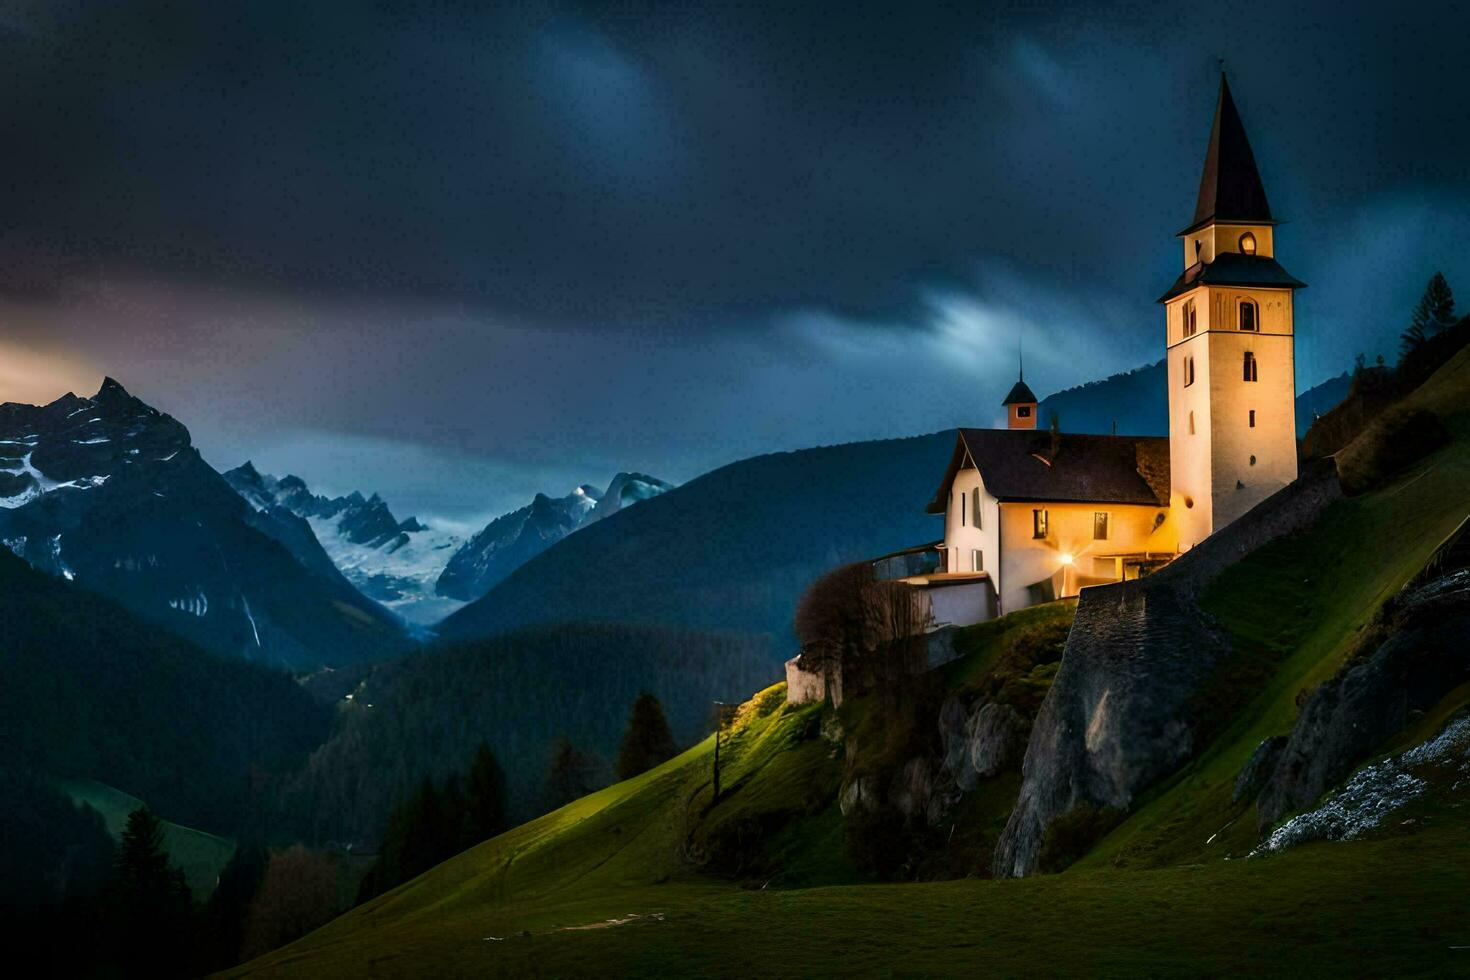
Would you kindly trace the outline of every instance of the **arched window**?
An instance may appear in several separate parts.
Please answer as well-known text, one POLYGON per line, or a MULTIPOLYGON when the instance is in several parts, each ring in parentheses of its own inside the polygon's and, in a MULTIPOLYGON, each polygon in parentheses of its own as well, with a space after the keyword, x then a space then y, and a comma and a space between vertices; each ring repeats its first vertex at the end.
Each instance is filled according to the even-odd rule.
POLYGON ((973 526, 979 530, 982 526, 980 489, 977 487, 972 489, 972 503, 971 507, 973 526))
POLYGON ((1195 335, 1197 328, 1196 308, 1194 300, 1191 299, 1186 301, 1182 308, 1183 330, 1183 336, 1187 338, 1195 335))
POLYGON ((1195 419, 1194 412, 1191 410, 1188 414, 1188 431, 1191 435, 1195 434, 1195 419))
POLYGON ((1247 231, 1240 236, 1239 241, 1239 249, 1242 254, 1249 256, 1255 256, 1257 248, 1256 238, 1252 232, 1247 231))
POLYGON ((1258 381, 1258 368, 1256 359, 1252 351, 1244 351, 1243 368, 1243 379, 1247 382, 1254 382, 1258 381))
POLYGON ((1242 300, 1239 305, 1239 326, 1242 331, 1255 331, 1259 329, 1258 308, 1252 300, 1242 300))
POLYGON ((1194 360, 1193 356, 1186 356, 1183 362, 1183 386, 1187 387, 1193 384, 1195 379, 1195 375, 1194 360))

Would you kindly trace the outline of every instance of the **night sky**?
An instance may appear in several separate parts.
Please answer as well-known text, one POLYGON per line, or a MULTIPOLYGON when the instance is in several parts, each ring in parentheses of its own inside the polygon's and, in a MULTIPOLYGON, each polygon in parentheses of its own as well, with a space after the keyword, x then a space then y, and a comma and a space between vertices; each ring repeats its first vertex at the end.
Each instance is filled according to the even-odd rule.
POLYGON ((46 401, 70 388, 90 394, 105 373, 188 424, 212 464, 297 472, 327 490, 380 490, 400 512, 472 520, 633 467, 676 481, 757 452, 995 422, 1024 334, 1028 380, 1041 394, 1160 358, 1163 311, 1152 302, 1180 271, 1177 232, 1191 216, 1223 58, 1276 215, 1279 259, 1311 287, 1298 296, 1298 382, 1303 388, 1348 368, 1356 352, 1392 354, 1410 307, 1437 268, 1470 304, 1470 14, 1446 5, 1257 4, 864 6, 639 4, 291 3, 51 3, 0 6, 0 400, 46 401))

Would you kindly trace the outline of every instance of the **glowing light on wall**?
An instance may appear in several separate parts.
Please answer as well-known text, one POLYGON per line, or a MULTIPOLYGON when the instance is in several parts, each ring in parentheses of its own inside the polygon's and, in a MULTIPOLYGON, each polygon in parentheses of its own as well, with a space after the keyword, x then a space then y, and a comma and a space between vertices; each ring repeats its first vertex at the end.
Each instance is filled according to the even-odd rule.
POLYGON ((1064 553, 1060 556, 1060 560, 1063 565, 1072 565, 1074 561, 1074 556, 1069 553, 1064 553))

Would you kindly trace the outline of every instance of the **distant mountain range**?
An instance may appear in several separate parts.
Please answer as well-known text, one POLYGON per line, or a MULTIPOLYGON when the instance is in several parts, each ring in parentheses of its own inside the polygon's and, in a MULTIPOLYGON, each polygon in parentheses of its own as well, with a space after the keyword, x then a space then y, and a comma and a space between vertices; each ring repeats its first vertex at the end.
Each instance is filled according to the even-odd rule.
POLYGON ((247 505, 200 456, 183 424, 141 402, 110 377, 91 399, 68 394, 44 407, 8 403, 0 406, 0 542, 37 568, 111 597, 144 619, 166 626, 210 651, 295 668, 381 659, 404 652, 408 642, 394 617, 352 587, 322 550, 305 521, 283 510, 261 511, 247 505))
POLYGON ((494 520, 453 555, 437 582, 437 594, 467 602, 479 598, 521 566, 573 532, 640 501, 647 500, 673 489, 673 485, 640 473, 618 473, 604 492, 590 485, 579 486, 567 497, 551 498, 539 493, 530 505, 494 520))
POLYGON ((260 473, 250 461, 224 474, 224 478, 255 509, 270 514, 283 514, 304 522, 336 568, 364 595, 382 604, 413 628, 428 627, 462 606, 462 602, 437 596, 434 585, 449 559, 464 543, 462 535, 421 522, 413 516, 399 521, 376 493, 366 498, 359 492, 333 498, 314 494, 302 479, 292 474, 282 478, 260 473))
POLYGON ((377 493, 365 498, 359 491, 335 498, 314 494, 301 477, 263 474, 249 461, 223 477, 256 511, 282 526, 304 521, 312 533, 309 540, 282 540, 303 563, 315 562, 318 551, 366 596, 382 604, 416 630, 426 630, 471 600, 477 599, 522 564, 571 533, 639 501, 648 499, 672 488, 671 484, 643 474, 618 473, 604 492, 586 484, 561 499, 538 494, 531 504, 496 519, 466 542, 460 535, 410 517, 400 521, 377 493))
POLYGON ((953 447, 952 431, 917 438, 874 441, 761 456, 731 464, 648 500, 614 519, 598 521, 525 562, 478 599, 448 618, 439 629, 447 637, 482 637, 530 625, 569 622, 648 623, 762 636, 771 659, 790 654, 792 610, 804 587, 823 572, 842 563, 937 539, 943 533, 939 520, 924 513, 953 447))
MULTIPOLYGON (((1040 425, 1047 425, 1054 412, 1062 430, 1068 432, 1108 434, 1115 430, 1119 435, 1168 435, 1167 369, 1165 360, 1049 395, 1039 403, 1040 425)), ((1296 401, 1297 435, 1301 438, 1317 415, 1334 407, 1346 396, 1352 377, 1344 372, 1300 394, 1296 401)))

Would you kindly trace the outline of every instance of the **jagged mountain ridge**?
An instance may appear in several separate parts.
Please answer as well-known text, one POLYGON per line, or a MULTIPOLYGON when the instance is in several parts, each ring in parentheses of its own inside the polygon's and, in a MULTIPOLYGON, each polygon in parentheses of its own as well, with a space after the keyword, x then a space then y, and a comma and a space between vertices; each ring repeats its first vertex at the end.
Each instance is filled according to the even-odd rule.
POLYGON ((412 628, 425 630, 480 595, 524 563, 570 533, 672 488, 670 483, 639 473, 618 472, 604 492, 587 483, 561 498, 540 494, 528 505, 494 520, 468 541, 454 531, 410 517, 400 521, 377 493, 366 497, 359 491, 336 497, 315 494, 301 477, 264 475, 249 461, 224 475, 225 480, 260 514, 287 530, 297 525, 311 534, 281 535, 281 540, 305 565, 325 561, 363 594, 387 607, 412 628))
POLYGON ((366 498, 357 491, 336 498, 315 494, 301 477, 290 475, 280 478, 260 473, 251 461, 224 474, 225 479, 256 511, 276 516, 283 522, 299 522, 319 544, 324 558, 361 593, 386 607, 413 628, 426 628, 461 606, 460 602, 437 596, 433 586, 450 556, 463 544, 463 538, 454 531, 423 523, 413 516, 400 521, 377 493, 366 498))
POLYGON ((672 489, 673 485, 645 474, 619 472, 603 492, 586 483, 560 499, 538 494, 531 504, 495 519, 461 548, 450 560, 437 582, 437 594, 469 602, 480 598, 528 561, 536 557, 568 535, 636 503, 656 497, 672 489))
POLYGON ((403 651, 406 641, 392 616, 351 587, 321 551, 304 523, 249 507, 198 454, 184 425, 129 394, 119 383, 108 377, 92 399, 70 393, 43 407, 10 403, 0 406, 0 543, 37 568, 111 597, 138 615, 173 630, 213 652, 298 668, 380 659, 403 651))

